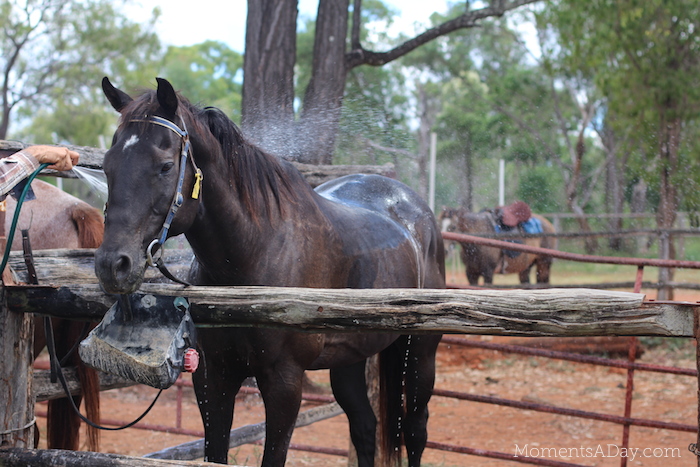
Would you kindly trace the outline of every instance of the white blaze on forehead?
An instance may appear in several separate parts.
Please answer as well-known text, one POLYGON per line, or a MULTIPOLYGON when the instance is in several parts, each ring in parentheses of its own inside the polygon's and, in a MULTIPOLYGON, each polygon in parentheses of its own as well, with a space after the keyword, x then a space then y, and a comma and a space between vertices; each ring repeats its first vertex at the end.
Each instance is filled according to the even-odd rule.
POLYGON ((136 144, 139 140, 138 136, 134 135, 131 135, 129 139, 125 142, 123 146, 123 150, 125 150, 131 146, 136 144))

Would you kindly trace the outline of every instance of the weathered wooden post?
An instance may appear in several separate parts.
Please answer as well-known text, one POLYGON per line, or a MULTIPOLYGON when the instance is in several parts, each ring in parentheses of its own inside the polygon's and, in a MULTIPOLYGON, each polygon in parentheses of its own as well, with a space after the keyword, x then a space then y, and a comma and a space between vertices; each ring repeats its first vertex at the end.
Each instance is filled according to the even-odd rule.
MULTIPOLYGON (((31 314, 10 311, 6 303, 5 285, 14 283, 10 267, 6 266, 0 273, 0 447, 10 447, 33 448, 35 428, 34 401, 32 390, 33 363, 33 343, 34 323, 31 314)), ((7 239, 4 227, 5 221, 5 200, 0 201, 0 255, 4 253, 7 245, 7 239)))
POLYGON ((35 421, 34 412, 34 400, 32 394, 32 368, 33 338, 34 326, 31 314, 8 310, 5 293, 5 280, 0 286, 0 432, 0 447, 6 448, 10 447, 33 448, 34 444, 35 421))

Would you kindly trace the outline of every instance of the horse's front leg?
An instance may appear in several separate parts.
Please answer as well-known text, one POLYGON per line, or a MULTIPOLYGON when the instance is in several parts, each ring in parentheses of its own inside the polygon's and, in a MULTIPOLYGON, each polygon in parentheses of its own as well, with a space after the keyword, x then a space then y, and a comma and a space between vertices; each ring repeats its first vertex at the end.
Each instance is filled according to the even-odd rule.
POLYGON ((266 367, 260 372, 255 374, 265 407, 266 421, 266 437, 261 467, 279 467, 284 466, 295 423, 300 407, 302 391, 303 368, 291 362, 286 362, 266 367))
POLYGON ((483 275, 484 281, 484 285, 489 285, 493 284, 493 282, 494 268, 490 267, 484 267, 484 268, 481 272, 482 277, 483 275))
POLYGON ((467 267, 466 271, 466 275, 469 282, 471 286, 477 286, 479 281, 479 276, 480 278, 482 272, 477 269, 473 269, 469 267, 467 267))
POLYGON ((529 266, 519 273, 519 279, 521 284, 529 284, 530 282, 530 273, 532 266, 531 264, 530 266, 529 266))
MULTIPOLYGON (((229 440, 234 410, 235 398, 247 374, 236 370, 233 364, 234 358, 227 358, 222 354, 220 349, 202 347, 202 361, 198 369, 192 376, 199 409, 204 427, 205 437, 205 461, 227 464, 228 460, 229 440)), ((217 339, 202 339, 204 332, 200 331, 200 342, 217 342, 217 339)))
POLYGON ((552 264, 552 258, 548 256, 540 256, 536 262, 536 277, 537 283, 545 284, 549 284, 550 280, 550 272, 552 264))
POLYGON ((428 404, 433 392, 435 377, 435 357, 438 345, 441 339, 441 335, 413 335, 411 336, 401 336, 400 341, 405 350, 406 379, 405 383, 406 401, 406 418, 404 428, 404 440, 406 447, 409 467, 420 467, 421 458, 427 442, 428 404))

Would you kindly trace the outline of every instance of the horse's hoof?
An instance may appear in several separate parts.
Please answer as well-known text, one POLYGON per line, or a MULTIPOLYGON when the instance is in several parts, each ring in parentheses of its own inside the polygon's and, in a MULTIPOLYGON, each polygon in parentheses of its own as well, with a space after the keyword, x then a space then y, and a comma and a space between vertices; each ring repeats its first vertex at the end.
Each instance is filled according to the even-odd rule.
POLYGON ((195 348, 190 348, 185 352, 184 359, 184 371, 189 373, 193 373, 197 370, 199 363, 199 355, 195 348))

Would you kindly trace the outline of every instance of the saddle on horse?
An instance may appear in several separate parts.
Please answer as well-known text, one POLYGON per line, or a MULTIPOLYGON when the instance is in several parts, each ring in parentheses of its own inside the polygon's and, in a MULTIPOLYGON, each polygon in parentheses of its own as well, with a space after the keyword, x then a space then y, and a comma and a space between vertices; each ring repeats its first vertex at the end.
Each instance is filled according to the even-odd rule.
POLYGON ((531 210, 528 204, 522 201, 517 201, 509 205, 496 208, 496 216, 497 218, 503 226, 513 228, 518 226, 518 225, 527 221, 531 218, 531 210))
MULTIPOLYGON (((494 228, 497 233, 513 231, 515 229, 522 233, 542 233, 543 229, 540 220, 532 216, 531 210, 528 204, 522 201, 517 201, 506 206, 497 207, 493 212, 494 222, 494 228)), ((520 255, 520 252, 511 250, 502 250, 502 254, 510 258, 514 258, 520 255)), ((523 240, 505 240, 510 242, 522 244, 523 240)))

